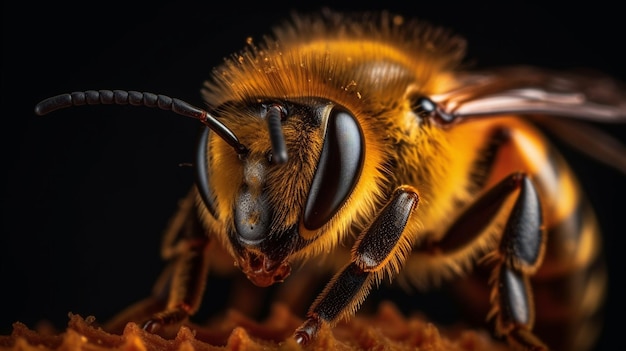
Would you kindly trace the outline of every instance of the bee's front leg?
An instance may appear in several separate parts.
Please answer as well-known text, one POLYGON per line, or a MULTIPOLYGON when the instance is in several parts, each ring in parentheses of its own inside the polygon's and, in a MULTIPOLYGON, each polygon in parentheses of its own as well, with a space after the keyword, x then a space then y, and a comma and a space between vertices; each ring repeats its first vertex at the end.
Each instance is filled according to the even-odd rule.
POLYGON ((419 197, 416 190, 408 186, 397 188, 389 201, 372 223, 368 229, 361 234, 352 251, 351 262, 335 275, 315 301, 309 310, 306 321, 296 330, 294 337, 299 344, 306 344, 314 338, 323 324, 333 325, 342 318, 347 318, 356 312, 360 305, 366 299, 373 282, 379 282, 385 272, 392 274, 397 273, 406 256, 410 252, 412 244, 411 231, 405 230, 412 214, 418 203, 419 197))
POLYGON ((143 329, 153 333, 159 331, 161 327, 173 325, 177 325, 185 320, 197 311, 200 305, 205 286, 209 259, 208 255, 209 243, 208 237, 204 236, 193 239, 189 239, 185 244, 188 248, 185 252, 178 256, 172 264, 167 290, 163 295, 167 295, 167 302, 165 308, 161 311, 152 315, 148 319, 143 322, 143 329))
POLYGON ((177 325, 184 321, 199 308, 204 290, 209 267, 209 260, 210 238, 206 235, 199 222, 197 212, 194 204, 196 192, 193 190, 180 202, 178 211, 172 218, 166 231, 162 245, 162 257, 169 261, 169 265, 157 281, 153 289, 152 296, 132 305, 120 313, 107 323, 105 329, 112 331, 120 331, 127 322, 133 322, 142 323, 144 329, 153 333, 157 332, 163 327, 177 325))

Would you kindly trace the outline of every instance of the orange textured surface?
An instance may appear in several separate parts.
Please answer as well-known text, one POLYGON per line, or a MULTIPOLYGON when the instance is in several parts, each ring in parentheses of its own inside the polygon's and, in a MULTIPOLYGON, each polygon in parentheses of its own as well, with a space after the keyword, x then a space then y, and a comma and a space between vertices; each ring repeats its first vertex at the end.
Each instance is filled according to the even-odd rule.
POLYGON ((258 323, 235 312, 229 313, 217 323, 206 325, 189 324, 182 327, 169 339, 145 332, 134 323, 129 323, 121 334, 111 334, 98 327, 96 321, 93 317, 84 318, 78 315, 70 315, 66 331, 58 332, 47 329, 43 326, 36 329, 31 329, 22 323, 16 322, 11 335, 0 336, 0 349, 26 351, 69 350, 100 351, 110 350, 129 351, 153 350, 157 351, 244 350, 388 350, 427 350, 431 351, 508 350, 505 345, 492 339, 486 332, 473 330, 442 330, 420 317, 406 317, 391 304, 383 302, 375 316, 359 316, 346 323, 341 323, 333 329, 323 328, 314 343, 303 348, 296 344, 290 337, 292 332, 303 321, 281 306, 276 304, 268 320, 258 323))

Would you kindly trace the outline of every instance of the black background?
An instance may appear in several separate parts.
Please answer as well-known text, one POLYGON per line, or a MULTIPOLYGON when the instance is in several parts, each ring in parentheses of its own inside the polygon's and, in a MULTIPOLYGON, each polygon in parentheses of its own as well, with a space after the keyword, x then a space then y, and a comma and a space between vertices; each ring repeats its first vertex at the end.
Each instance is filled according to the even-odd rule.
MULTIPOLYGON (((242 48, 248 35, 258 39, 293 10, 312 11, 324 5, 314 2, 289 7, 265 1, 246 6, 240 2, 198 5, 185 1, 91 2, 67 1, 57 4, 3 3, 2 118, 2 231, 0 235, 0 333, 9 334, 15 320, 33 326, 44 318, 63 328, 69 311, 104 320, 132 302, 147 296, 163 265, 159 257, 160 234, 179 200, 192 184, 192 170, 178 165, 192 160, 197 122, 160 111, 127 107, 86 107, 66 110, 46 117, 36 117, 31 110, 39 100, 61 93, 89 89, 124 89, 163 93, 202 106, 199 89, 212 70, 226 56, 242 48)), ((447 2, 387 2, 375 5, 334 3, 329 7, 341 10, 389 10, 451 28, 469 39, 468 57, 479 67, 523 63, 556 68, 593 67, 626 81, 621 10, 595 2, 584 7, 551 9, 522 2, 508 4, 456 5, 447 2)), ((611 169, 572 154, 573 161, 597 210, 605 232, 611 280, 608 314, 615 320, 622 319, 624 289, 621 285, 624 223, 621 209, 626 195, 625 177, 611 169)), ((605 349, 619 337, 620 322, 606 327, 599 349, 605 349)), ((625 141, 626 129, 622 126, 608 129, 625 141)))

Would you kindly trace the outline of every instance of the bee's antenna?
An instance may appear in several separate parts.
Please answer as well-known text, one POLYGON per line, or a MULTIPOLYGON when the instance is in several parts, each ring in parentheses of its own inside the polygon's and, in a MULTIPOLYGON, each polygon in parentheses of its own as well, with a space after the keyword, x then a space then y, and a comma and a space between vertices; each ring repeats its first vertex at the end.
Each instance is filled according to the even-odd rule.
POLYGON ((135 106, 157 107, 164 110, 172 111, 180 115, 197 119, 208 127, 222 138, 226 142, 235 149, 238 154, 246 154, 249 150, 242 144, 241 144, 235 134, 226 126, 206 111, 196 107, 184 101, 166 96, 145 92, 117 90, 90 90, 82 92, 76 92, 58 95, 44 100, 37 104, 35 108, 35 113, 41 116, 59 109, 73 106, 107 104, 125 105, 128 104, 135 106))
POLYGON ((272 104, 269 108, 266 116, 272 148, 272 162, 278 164, 285 163, 288 157, 284 137, 281 126, 281 121, 286 115, 285 109, 280 105, 276 104, 272 104))

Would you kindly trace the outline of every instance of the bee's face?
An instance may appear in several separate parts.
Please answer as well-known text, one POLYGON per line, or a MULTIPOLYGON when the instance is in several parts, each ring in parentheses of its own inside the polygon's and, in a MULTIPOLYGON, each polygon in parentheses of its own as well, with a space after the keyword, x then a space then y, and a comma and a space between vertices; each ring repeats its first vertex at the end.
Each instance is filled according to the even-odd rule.
POLYGON ((285 163, 275 163, 266 117, 269 105, 277 103, 262 101, 252 104, 227 104, 215 112, 228 124, 248 151, 240 156, 219 137, 208 139, 207 173, 200 176, 209 179, 205 198, 216 219, 225 224, 227 240, 238 264, 251 281, 260 286, 266 286, 283 280, 290 272, 290 262, 304 248, 316 240, 320 231, 338 211, 352 191, 358 179, 364 155, 362 134, 356 119, 344 108, 322 99, 308 98, 295 101, 281 101, 281 107, 285 112, 282 123, 282 130, 289 155, 285 163))

